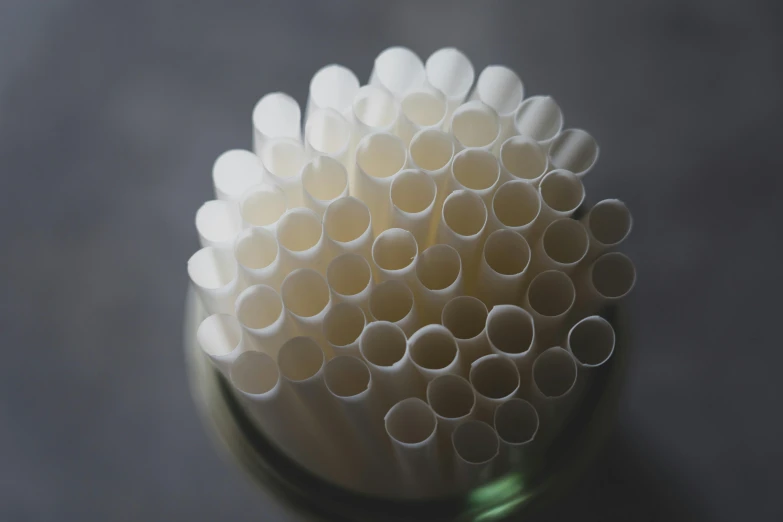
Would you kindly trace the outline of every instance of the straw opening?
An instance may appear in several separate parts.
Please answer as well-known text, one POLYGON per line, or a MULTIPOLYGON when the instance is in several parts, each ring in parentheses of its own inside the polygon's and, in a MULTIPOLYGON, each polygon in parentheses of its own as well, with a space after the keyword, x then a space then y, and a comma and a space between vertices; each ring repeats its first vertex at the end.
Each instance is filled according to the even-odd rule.
POLYGON ((262 229, 250 229, 245 231, 237 238, 234 251, 237 262, 241 265, 249 269, 262 269, 271 265, 278 258, 278 244, 274 234, 268 230, 262 229))
POLYGON ((556 317, 562 315, 570 309, 575 299, 575 291, 571 279, 563 273, 552 269, 541 273, 533 279, 528 290, 528 297, 531 308, 537 313, 543 316, 556 317))
POLYGON ((420 171, 407 170, 402 172, 392 181, 390 189, 391 202, 393 206, 404 212, 413 214, 422 212, 430 207, 434 201, 436 196, 436 187, 434 181, 426 174, 420 171))
POLYGON ((444 307, 442 315, 442 323, 452 334, 456 339, 465 340, 473 339, 483 332, 486 324, 488 312, 486 305, 480 300, 471 296, 458 296, 448 302, 444 307))
POLYGON ((235 260, 231 251, 227 249, 220 249, 213 247, 207 247, 201 249, 192 255, 188 262, 188 273, 190 278, 197 286, 208 289, 218 289, 223 287, 230 283, 236 278, 237 268, 235 260))
POLYGON ((322 228, 321 221, 315 213, 308 209, 294 209, 287 212, 280 220, 277 230, 277 236, 280 246, 290 251, 298 252, 307 250, 317 245, 321 238, 322 234, 322 228))
POLYGON ((256 189, 252 189, 245 195, 240 204, 240 212, 243 220, 252 226, 268 226, 278 221, 286 211, 286 199, 282 191, 276 187, 273 188, 264 186, 256 189))
POLYGON ((391 94, 381 88, 369 85, 360 88, 355 97, 353 104, 353 111, 359 122, 370 128, 386 128, 392 125, 397 118, 398 109, 395 101, 391 94))
POLYGON ((362 171, 371 177, 378 178, 388 178, 401 170, 405 164, 407 153, 404 143, 396 136, 385 133, 374 133, 363 138, 358 147, 356 155, 356 164, 362 171))
POLYGON ((402 360, 406 353, 407 341, 405 334, 399 327, 389 322, 383 321, 376 321, 367 325, 362 333, 360 337, 360 351, 365 360, 371 364, 381 367, 390 367, 402 360))
POLYGON ((608 246, 614 246, 621 242, 627 237, 630 232, 632 224, 632 220, 631 215, 626 205, 620 200, 613 199, 599 202, 590 210, 589 217, 589 228, 590 232, 595 239, 602 244, 608 246))
POLYGON ((280 375, 278 368, 274 361, 269 355, 258 352, 246 352, 239 355, 230 370, 230 381, 239 391, 251 395, 259 395, 264 394, 272 390, 277 385, 280 375))
POLYGON ((430 247, 423 252, 416 265, 416 269, 417 277, 424 287, 430 290, 442 290, 448 288, 456 282, 461 272, 461 260, 459 255, 454 248, 443 244, 438 244, 430 247))
POLYGON ((472 86, 475 75, 473 65, 465 55, 455 48, 443 48, 433 53, 427 60, 425 66, 427 80, 434 87, 438 89, 450 98, 464 98, 472 86))
POLYGON ((464 187, 471 190, 480 191, 487 190, 496 184, 500 176, 500 170, 498 162, 494 155, 487 151, 472 149, 467 149, 457 154, 454 158, 452 169, 455 180, 464 187))
POLYGON ((262 162, 265 169, 274 176, 280 178, 294 178, 298 176, 307 158, 303 146, 298 142, 288 139, 272 139, 263 148, 261 155, 262 162))
POLYGON ((515 136, 510 138, 502 145, 500 153, 500 161, 505 169, 513 176, 520 179, 531 181, 538 179, 546 173, 548 164, 546 155, 537 143, 521 136, 515 136))
POLYGON ((314 151, 321 154, 332 155, 336 155, 346 149, 349 144, 351 135, 351 127, 347 120, 337 112, 331 109, 324 109, 316 112, 308 119, 305 130, 305 134, 307 142, 314 151))
POLYGON ((381 233, 375 240, 372 247, 372 257, 373 261, 380 269, 388 271, 394 271, 401 270, 411 265, 418 255, 418 247, 414 236, 407 230, 396 228, 392 228, 381 233))
POLYGON ((591 277, 593 285, 598 292, 602 295, 609 298, 618 298, 627 294, 634 287, 636 276, 636 272, 633 263, 628 257, 621 253, 617 252, 605 254, 596 260, 591 271, 591 277))
POLYGON ((536 385, 542 394, 547 397, 554 398, 562 396, 569 392, 575 384, 577 372, 575 361, 569 353, 561 348, 550 348, 538 356, 533 366, 533 378, 536 385))
POLYGON ((323 223, 326 234, 334 241, 343 243, 347 243, 355 240, 361 237, 364 233, 368 231, 371 225, 371 215, 369 209, 363 202, 353 197, 343 197, 334 201, 330 204, 325 212, 323 223))
POLYGON ((323 366, 325 361, 324 353, 315 341, 311 337, 298 336, 290 339, 283 344, 278 354, 278 362, 280 374, 289 380, 297 382, 304 381, 311 378, 318 373, 323 366))
POLYGON ((333 358, 326 364, 324 375, 325 383, 330 392, 339 397, 345 398, 355 396, 360 394, 369 388, 371 378, 369 370, 364 362, 355 357, 343 355, 333 358))
POLYGON ((391 323, 399 322, 410 314, 413 308, 414 302, 412 293, 407 285, 397 280, 389 280, 374 287, 369 300, 369 306, 370 312, 375 319, 379 321, 387 321, 391 323))
POLYGON ((370 267, 365 258, 357 254, 348 253, 336 257, 329 265, 327 269, 327 281, 329 286, 337 295, 346 296, 352 296, 358 294, 366 289, 370 285, 372 276, 370 267))
POLYGON ((559 212, 572 212, 577 209, 584 199, 584 187, 577 177, 572 172, 561 170, 553 170, 544 176, 540 185, 541 199, 550 207, 559 212))
POLYGON ((563 126, 563 115, 560 107, 552 97, 546 96, 534 96, 522 102, 515 116, 515 127, 519 135, 529 137, 538 141, 545 141, 550 140, 559 134, 563 126))
POLYGON ((484 228, 487 218, 487 212, 486 207, 480 197, 472 193, 465 191, 455 191, 445 199, 443 210, 443 217, 446 225, 456 234, 468 237, 476 235, 484 228))
POLYGON ((577 221, 566 218, 554 221, 548 226, 543 235, 543 247, 546 254, 549 258, 558 263, 565 264, 575 264, 584 258, 587 253, 589 245, 589 237, 583 225, 577 221))
POLYGON ((569 348, 576 359, 582 364, 588 366, 598 366, 606 362, 612 355, 615 342, 615 333, 610 323, 601 317, 592 316, 582 320, 573 327, 568 336, 569 348))
POLYGON ((511 230, 498 230, 489 235, 485 244, 484 251, 484 257, 489 267, 496 272, 503 275, 516 275, 521 273, 526 270, 530 261, 531 251, 527 242, 522 236, 511 230))
POLYGON ((541 202, 539 196, 534 187, 522 181, 509 181, 502 185, 496 192, 492 202, 493 211, 500 223, 508 227, 520 227, 530 224, 539 215, 541 202))
POLYGON ((454 138, 465 147, 485 147, 490 145, 496 140, 500 133, 500 126, 498 117, 494 110, 488 106, 479 102, 469 102, 456 110, 452 119, 452 131, 454 138))
POLYGON ((218 357, 227 355, 234 351, 239 345, 241 340, 241 326, 238 320, 234 316, 226 314, 216 314, 208 317, 202 321, 197 330, 197 339, 203 351, 209 355, 218 357))
POLYGON ((420 131, 413 138, 410 145, 410 152, 412 161, 420 168, 426 171, 434 172, 444 168, 452 158, 454 154, 454 143, 451 136, 441 131, 430 129, 420 131))
POLYGON ((319 273, 311 269, 298 269, 289 274, 284 280, 281 287, 282 300, 286 307, 291 313, 300 317, 313 317, 322 312, 330 302, 330 292, 327 283, 319 273))
POLYGON ((401 103, 401 109, 406 118, 413 123, 421 127, 426 127, 433 126, 440 122, 445 116, 447 107, 444 99, 436 94, 428 91, 417 91, 410 93, 404 97, 401 103))
POLYGON ((494 430, 486 423, 479 421, 468 421, 457 427, 452 435, 454 449, 457 455, 465 461, 471 464, 482 464, 488 462, 498 454, 499 448, 499 443, 498 438, 494 430))
POLYGON ((516 393, 520 385, 520 376, 516 366, 512 361, 504 357, 496 355, 489 355, 481 358, 472 365, 470 372, 470 381, 477 393, 492 399, 505 399, 516 393))
POLYGON ((269 327, 279 320, 284 311, 284 305, 282 299, 271 287, 264 285, 255 285, 248 288, 241 293, 237 300, 236 309, 237 318, 241 324, 250 329, 263 329, 269 327))
POLYGON ((476 399, 471 385, 465 378, 455 375, 447 374, 436 377, 428 385, 426 394, 427 400, 436 415, 449 419, 458 419, 467 416, 474 408, 476 399))
POLYGON ((489 314, 486 323, 487 335, 490 342, 497 350, 507 354, 521 354, 526 352, 532 347, 535 331, 532 317, 523 309, 515 306, 504 305, 495 307, 489 314))
POLYGON ((533 405, 522 399, 513 398, 497 407, 494 422, 496 430, 500 439, 509 444, 523 444, 534 440, 539 427, 539 417, 533 405))
POLYGON ((446 368, 454 361, 458 354, 458 349, 455 340, 448 330, 439 325, 432 325, 421 329, 410 339, 410 354, 411 360, 421 367, 430 370, 437 370, 446 368))
POLYGON ((502 66, 488 66, 482 72, 479 77, 476 88, 480 100, 490 106, 499 114, 508 114, 516 110, 524 97, 524 88, 521 79, 509 68, 502 66))
POLYGON ((325 316, 323 327, 325 336, 328 342, 333 345, 339 347, 344 347, 356 342, 359 338, 366 324, 366 320, 363 312, 359 307, 350 303, 339 303, 331 308, 325 316))

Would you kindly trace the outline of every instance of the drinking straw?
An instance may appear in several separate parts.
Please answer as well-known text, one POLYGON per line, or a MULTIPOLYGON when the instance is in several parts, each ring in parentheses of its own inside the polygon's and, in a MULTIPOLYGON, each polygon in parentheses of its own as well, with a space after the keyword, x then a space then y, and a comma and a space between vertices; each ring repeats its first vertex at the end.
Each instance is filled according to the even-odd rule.
POLYGON ((262 182, 263 176, 263 170, 257 155, 249 151, 236 149, 225 152, 218 157, 213 166, 212 174, 215 196, 217 200, 237 201, 247 189, 262 182))
POLYGON ((431 324, 422 327, 409 338, 408 347, 410 359, 425 381, 428 382, 441 375, 448 374, 458 374, 462 371, 462 367, 456 342, 450 331, 441 325, 431 324))
POLYGON ((452 334, 455 338, 463 364, 467 367, 480 357, 490 353, 490 346, 487 338, 486 323, 488 312, 486 305, 477 298, 470 296, 459 296, 453 298, 444 306, 442 314, 442 323, 452 334))
POLYGON ((413 294, 406 282, 391 279, 375 285, 370 294, 369 307, 369 319, 390 322, 400 327, 407 337, 411 335, 419 328, 419 317, 413 294))
POLYGON ((248 348, 265 352, 276 361, 280 347, 295 333, 295 326, 286 312, 285 305, 279 294, 271 287, 264 285, 254 285, 244 290, 237 299, 236 306, 236 316, 244 333, 243 338, 248 348))
POLYGON ((636 270, 632 261, 624 254, 617 252, 609 252, 599 257, 589 265, 585 271, 576 275, 578 288, 577 301, 574 307, 576 317, 582 317, 598 313, 603 311, 605 307, 622 299, 629 294, 635 285, 636 279, 636 270))
POLYGON ((498 188, 488 209, 488 218, 487 231, 491 232, 500 229, 508 229, 518 233, 528 239, 532 237, 542 207, 540 194, 532 184, 519 180, 506 182, 498 188))
POLYGON ((342 114, 349 112, 354 98, 360 87, 359 81, 355 74, 349 68, 336 64, 330 64, 319 69, 312 78, 309 87, 308 101, 306 108, 306 118, 308 122, 318 110, 330 109, 342 114))
POLYGON ((301 176, 302 180, 303 198, 305 206, 317 214, 319 218, 323 218, 326 208, 337 199, 348 195, 348 178, 346 169, 340 162, 333 158, 326 156, 320 156, 313 159, 303 166, 301 176))
POLYGON ((242 328, 235 316, 227 314, 215 314, 209 316, 202 321, 197 329, 196 338, 203 353, 208 357, 213 365, 227 377, 231 366, 238 356, 243 352, 242 339, 242 328))
POLYGON ((617 199, 607 199, 596 203, 582 219, 590 238, 590 246, 585 261, 592 261, 600 255, 611 249, 615 248, 625 240, 631 232, 633 221, 630 211, 624 203, 617 199))
POLYGON ((364 256, 368 261, 372 260, 371 250, 374 238, 372 233, 371 216, 369 209, 362 201, 350 196, 337 199, 328 206, 324 214, 323 221, 324 232, 328 242, 328 257, 335 257, 344 253, 354 253, 364 256))
POLYGON ((347 169, 352 167, 353 160, 352 153, 352 126, 346 118, 333 109, 319 109, 313 113, 307 122, 305 129, 305 150, 309 157, 326 156, 339 162, 347 169))
POLYGON ((580 129, 565 129, 553 141, 549 150, 550 161, 554 169, 565 169, 570 171, 580 178, 587 174, 595 165, 599 156, 599 146, 593 137, 585 131, 580 129))
POLYGON ((570 171, 558 169, 551 171, 544 176, 539 186, 539 191, 541 202, 541 210, 532 232, 535 235, 540 235, 550 223, 557 219, 571 217, 582 204, 585 197, 585 191, 582 182, 570 171))
POLYGON ((585 389, 595 374, 596 369, 604 365, 613 355, 616 337, 612 325, 604 318, 597 316, 589 316, 576 323, 570 330, 567 337, 566 348, 574 357, 577 365, 577 384, 576 389, 580 392, 585 389))
POLYGON ((513 134, 515 113, 522 102, 524 97, 524 87, 522 81, 516 73, 507 67, 496 65, 486 66, 479 76, 471 99, 479 100, 491 107, 499 116, 501 131, 501 142, 513 134))
POLYGON ((262 227, 274 232, 280 219, 288 207, 285 195, 281 189, 275 185, 261 184, 252 187, 245 192, 239 202, 240 215, 244 228, 262 227))
POLYGON ((442 92, 431 88, 419 88, 408 93, 402 98, 400 106, 400 115, 397 130, 397 134, 407 147, 415 134, 423 129, 441 129, 446 121, 447 111, 447 102, 442 92))
POLYGON ((535 96, 525 99, 518 108, 514 117, 514 126, 517 134, 523 137, 529 138, 537 142, 544 152, 548 152, 552 143, 562 131, 563 125, 563 113, 556 101, 551 96, 535 96))
POLYGON ((387 321, 375 321, 366 325, 359 339, 359 348, 361 356, 368 366, 372 374, 373 381, 377 387, 383 406, 387 408, 399 401, 411 397, 424 397, 426 384, 412 363, 408 352, 406 335, 400 327, 387 321))
POLYGON ((574 284, 567 274, 555 270, 548 270, 538 274, 532 280, 524 297, 523 308, 529 312, 535 323, 538 344, 543 348, 559 344, 563 337, 562 327, 567 319, 569 313, 574 306, 575 298, 574 284))
POLYGON ((521 379, 524 384, 529 381, 532 364, 540 349, 537 340, 535 324, 532 317, 526 310, 514 305, 497 305, 489 312, 486 323, 486 332, 491 352, 506 357, 516 364, 521 379))
POLYGON ((532 276, 546 270, 559 270, 567 274, 572 274, 576 268, 587 256, 589 245, 589 236, 584 226, 578 221, 568 218, 561 218, 552 222, 538 239, 530 264, 530 275, 532 276))
POLYGON ((482 199, 474 193, 462 189, 451 193, 444 201, 441 222, 438 232, 438 242, 452 246, 456 249, 462 260, 462 267, 466 290, 470 294, 473 290, 473 285, 475 281, 478 258, 481 254, 488 213, 482 199))
POLYGON ((483 149, 465 149, 455 155, 452 164, 450 180, 451 190, 468 190, 480 196, 487 207, 491 204, 494 194, 501 183, 500 176, 500 165, 493 154, 483 149))
POLYGON ((513 398, 498 406, 495 412, 494 425, 500 444, 497 473, 501 474, 510 470, 519 471, 527 475, 535 471, 537 464, 543 459, 536 442, 539 428, 539 418, 535 408, 531 403, 519 398, 513 398))
POLYGON ((285 275, 282 269, 277 240, 274 233, 262 228, 245 229, 238 237, 234 245, 234 255, 236 259, 239 272, 240 283, 242 288, 258 284, 265 284, 278 291, 285 275))
POLYGON ((475 73, 472 63, 461 51, 452 47, 448 47, 437 50, 429 56, 425 64, 425 71, 428 84, 439 90, 445 95, 447 102, 447 109, 446 122, 450 121, 451 116, 458 106, 464 102, 473 84, 475 73))
POLYGON ((483 149, 494 153, 502 142, 501 135, 501 125, 497 114, 491 107, 480 101, 469 101, 458 107, 452 115, 450 130, 459 149, 474 148, 483 149))
POLYGON ((499 157, 502 174, 501 178, 502 182, 513 180, 522 180, 533 184, 537 186, 549 169, 549 161, 546 153, 538 143, 527 137, 521 136, 512 136, 501 145, 499 157))
POLYGON ((192 285, 208 313, 212 314, 219 313, 225 313, 230 314, 234 313, 234 304, 238 291, 239 283, 237 265, 230 248, 204 247, 191 256, 187 264, 188 274, 192 285))
POLYGON ((409 92, 424 85, 425 79, 425 70, 421 59, 412 51, 406 47, 394 46, 386 49, 376 57, 370 77, 369 84, 380 86, 387 90, 396 98, 400 100, 409 92))
POLYGON ((308 158, 303 145, 298 141, 288 138, 274 138, 267 141, 259 154, 264 170, 264 180, 268 183, 278 186, 285 194, 287 203, 289 209, 303 206, 301 170, 308 158))
POLYGON ((298 103, 289 95, 279 92, 275 92, 266 95, 259 100, 252 111, 253 133, 253 151, 259 156, 267 141, 276 138, 289 138, 300 141, 301 135, 301 113, 298 103))
POLYGON ((347 355, 360 356, 359 347, 359 338, 366 324, 365 315, 361 308, 352 303, 340 302, 331 307, 324 317, 323 328, 325 338, 335 356, 347 355))
POLYGON ((538 356, 533 364, 530 385, 530 401, 535 407, 540 417, 542 437, 546 441, 556 434, 568 417, 576 403, 578 395, 575 391, 577 376, 577 367, 573 356, 568 351, 558 346, 547 349, 538 356))
POLYGON ((381 281, 393 279, 411 281, 415 276, 415 269, 418 256, 418 246, 415 238, 411 232, 398 228, 390 228, 379 234, 373 243, 372 250, 372 258, 376 280, 381 281))
POLYGON ((206 202, 198 209, 195 219, 196 229, 198 233, 202 247, 212 246, 221 247, 230 247, 242 227, 241 220, 236 203, 223 200, 212 200, 206 202))
POLYGON ((334 258, 330 263, 326 272, 326 278, 335 303, 346 302, 359 306, 365 312, 369 312, 369 298, 374 284, 370 265, 365 258, 357 254, 347 253, 334 258))
POLYGON ((322 275, 311 269, 304 268, 295 270, 284 279, 281 288, 281 297, 287 311, 296 326, 298 332, 313 339, 329 358, 332 354, 324 336, 323 329, 324 319, 332 304, 329 288, 322 275))
POLYGON ((461 258, 455 249, 449 245, 437 244, 428 248, 420 255, 416 264, 413 288, 422 324, 440 324, 443 309, 447 302, 463 293, 461 258))
POLYGON ((427 247, 429 235, 434 217, 433 210, 436 202, 437 190, 435 182, 432 177, 420 170, 412 170, 408 169, 399 173, 392 182, 390 187, 391 227, 405 229, 412 233, 418 245, 419 250, 422 251, 427 247))
POLYGON ((489 481, 494 475, 494 469, 498 460, 499 450, 499 442, 497 433, 489 424, 476 420, 471 420, 463 423, 454 430, 452 437, 454 452, 454 474, 459 490, 465 491, 489 481))
POLYGON ((321 220, 315 212, 306 208, 296 208, 287 211, 280 219, 276 232, 281 260, 281 268, 285 274, 299 268, 312 268, 323 273, 328 263, 329 253, 327 249, 321 220))
POLYGON ((531 250, 525 238, 513 230, 503 229, 495 231, 488 236, 484 246, 478 270, 477 285, 477 294, 489 308, 499 304, 514 304, 519 302, 524 283, 526 279, 531 257, 531 250))
POLYGON ((499 405, 515 396, 520 391, 521 379, 516 364, 510 358, 496 354, 490 354, 482 357, 472 363, 470 369, 469 380, 474 389, 476 397, 476 419, 489 423, 493 422, 495 410, 499 405))

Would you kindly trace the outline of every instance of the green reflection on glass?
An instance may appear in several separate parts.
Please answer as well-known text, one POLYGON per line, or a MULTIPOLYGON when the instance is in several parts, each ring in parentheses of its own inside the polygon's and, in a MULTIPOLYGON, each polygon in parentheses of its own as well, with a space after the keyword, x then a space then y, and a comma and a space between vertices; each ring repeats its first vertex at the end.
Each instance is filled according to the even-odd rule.
POLYGON ((496 481, 481 487, 470 493, 469 504, 473 510, 479 512, 474 519, 477 522, 486 522, 500 518, 506 515, 527 499, 528 495, 522 495, 524 484, 522 476, 517 473, 512 473, 496 481))

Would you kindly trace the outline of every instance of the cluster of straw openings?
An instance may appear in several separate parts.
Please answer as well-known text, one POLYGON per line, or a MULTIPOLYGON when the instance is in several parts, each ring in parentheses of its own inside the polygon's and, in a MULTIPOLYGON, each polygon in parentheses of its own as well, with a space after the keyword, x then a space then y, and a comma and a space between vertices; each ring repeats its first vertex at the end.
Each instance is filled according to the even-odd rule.
POLYGON ((631 232, 631 214, 621 201, 607 198, 585 211, 583 178, 595 165, 600 149, 590 134, 577 128, 564 129, 561 109, 551 96, 524 97, 523 83, 512 69, 495 65, 484 68, 474 85, 474 69, 469 59, 455 48, 439 49, 424 62, 409 49, 394 46, 377 56, 368 85, 361 86, 352 70, 333 64, 320 69, 311 80, 304 121, 296 101, 282 92, 265 95, 253 109, 253 151, 231 150, 218 157, 213 170, 215 197, 197 211, 196 224, 203 247, 187 262, 190 280, 207 314, 196 334, 202 350, 231 384, 255 423, 271 441, 307 469, 346 487, 387 496, 426 496, 464 490, 512 468, 533 473, 548 443, 578 404, 597 369, 611 358, 616 338, 611 324, 597 314, 632 290, 636 270, 627 256, 613 251, 631 232))

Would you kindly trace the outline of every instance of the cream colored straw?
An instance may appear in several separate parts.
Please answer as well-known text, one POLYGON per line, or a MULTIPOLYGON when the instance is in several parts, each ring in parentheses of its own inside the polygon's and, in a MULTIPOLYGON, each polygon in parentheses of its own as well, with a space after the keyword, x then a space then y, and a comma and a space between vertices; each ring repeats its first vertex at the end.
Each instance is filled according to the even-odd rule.
POLYGON ((500 121, 496 112, 489 106, 479 101, 470 101, 457 108, 452 117, 450 130, 459 149, 478 148, 493 152, 502 144, 500 121))
POLYGON ((577 302, 574 307, 576 316, 581 317, 603 312, 606 307, 622 299, 629 294, 635 285, 636 279, 636 270, 632 261, 624 254, 617 252, 609 252, 599 257, 589 265, 585 271, 576 275, 578 288, 577 297, 577 302))
POLYGON ((552 170, 544 176, 539 186, 539 191, 541 202, 541 210, 532 232, 537 235, 541 234, 551 222, 557 219, 571 217, 584 201, 585 191, 582 182, 572 172, 565 170, 552 170))
POLYGON ((580 129, 565 129, 553 141, 549 150, 550 162, 555 169, 565 169, 570 171, 580 178, 587 174, 595 165, 599 156, 599 146, 593 137, 585 131, 580 129))
POLYGON ((354 98, 360 87, 359 80, 351 70, 341 65, 335 64, 330 64, 319 69, 310 81, 306 113, 308 122, 312 117, 317 110, 330 109, 342 114, 349 112, 354 98))
POLYGON ((488 233, 500 229, 509 229, 522 235, 527 239, 531 238, 536 228, 536 223, 539 218, 541 210, 541 200, 540 195, 533 185, 520 180, 513 180, 505 183, 498 188, 491 204, 488 208, 489 212, 487 228, 488 233))
POLYGON ((254 132, 253 137, 253 151, 259 156, 267 141, 276 138, 288 138, 296 140, 301 140, 301 111, 297 102, 289 95, 279 92, 275 92, 266 95, 260 99, 253 109, 252 118, 254 132))
POLYGON ((542 434, 545 439, 551 439, 567 420, 578 398, 575 388, 577 380, 577 366, 573 357, 568 351, 558 346, 547 349, 537 357, 533 365, 530 392, 531 396, 530 401, 535 407, 540 417, 542 434))
POLYGON ((344 197, 333 201, 327 208, 324 214, 323 222, 324 232, 329 244, 329 252, 328 257, 335 257, 344 253, 355 253, 361 255, 371 263, 372 259, 371 250, 374 238, 372 231, 370 211, 364 203, 353 197, 344 197))
POLYGON ((231 366, 236 359, 244 350, 242 343, 242 328, 235 316, 226 314, 213 314, 202 321, 197 330, 196 337, 202 351, 220 372, 227 376, 231 366))
POLYGON ((327 156, 319 156, 308 162, 302 169, 302 178, 303 198, 305 206, 315 212, 322 219, 326 209, 337 198, 348 196, 348 178, 346 168, 335 159, 327 156))
POLYGON ((466 289, 468 293, 472 292, 478 261, 483 245, 484 232, 486 227, 488 213, 482 199, 474 193, 462 189, 451 193, 444 201, 441 222, 438 232, 438 242, 450 245, 460 254, 466 289))
POLYGON ((467 367, 479 357, 490 354, 490 347, 485 328, 488 312, 486 305, 477 298, 470 296, 460 296, 454 298, 444 306, 442 314, 442 323, 452 334, 455 338, 463 364, 467 367))
POLYGON ((450 183, 451 191, 463 189, 473 192, 481 197, 487 207, 491 204, 494 194, 501 183, 500 176, 500 167, 498 161, 492 153, 481 149, 466 149, 455 155, 452 165, 450 183))
POLYGON ((201 246, 231 247, 242 226, 237 206, 235 202, 220 200, 212 200, 204 203, 197 211, 195 221, 197 231, 199 235, 201 246))
POLYGON ((449 245, 439 244, 430 247, 419 256, 415 270, 414 293, 423 324, 436 324, 440 322, 443 309, 447 302, 463 293, 462 270, 461 260, 457 251, 449 245))
POLYGON ((454 471, 459 490, 465 491, 488 482, 494 475, 499 453, 499 442, 497 434, 490 424, 476 420, 472 420, 464 423, 455 429, 452 435, 455 459, 455 467, 454 471))
POLYGON ((519 398, 513 398, 498 407, 495 412, 494 425, 500 442, 499 467, 498 472, 503 473, 510 470, 526 473, 534 471, 538 462, 546 456, 536 451, 539 422, 538 414, 534 406, 529 402, 519 398))
POLYGON ((419 250, 423 251, 428 243, 428 239, 434 216, 433 210, 436 202, 437 190, 434 180, 426 173, 420 170, 405 170, 399 173, 392 182, 390 189, 391 216, 390 225, 394 228, 400 228, 410 231, 416 240, 419 250))
POLYGON ((303 208, 296 208, 286 212, 279 222, 276 233, 280 251, 282 270, 286 273, 299 268, 311 268, 323 273, 328 263, 328 253, 321 220, 316 213, 309 209, 303 208))
POLYGON ((456 342, 450 331, 441 325, 431 324, 422 327, 409 338, 408 347, 411 361, 427 383, 440 375, 449 374, 460 374, 462 369, 456 342))
POLYGON ((398 280, 389 280, 375 286, 370 294, 369 309, 369 318, 373 320, 390 322, 400 327, 407 336, 411 335, 419 328, 419 318, 412 291, 405 282, 398 280))
POLYGON ((307 155, 303 146, 300 142, 287 138, 275 138, 267 141, 261 151, 260 156, 264 170, 264 177, 266 182, 277 186, 285 193, 288 208, 303 207, 301 171, 307 160, 307 155))
POLYGON ((310 157, 321 156, 328 156, 338 161, 347 169, 352 167, 353 160, 352 153, 352 125, 344 116, 332 109, 322 109, 314 112, 308 120, 305 129, 305 150, 310 157))
POLYGON ((262 227, 274 232, 280 219, 287 209, 287 201, 284 192, 278 187, 274 185, 262 184, 252 187, 243 194, 239 204, 240 214, 244 228, 262 227))
POLYGON ((549 162, 546 153, 535 141, 523 136, 514 136, 507 139, 502 145, 500 149, 499 157, 502 174, 502 182, 513 180, 522 180, 536 185, 540 183, 549 168, 549 162))
POLYGON ((585 258, 588 252, 589 244, 589 237, 585 228, 580 222, 567 218, 563 218, 552 221, 538 240, 531 260, 530 275, 533 276, 545 270, 559 270, 570 275, 585 258))
POLYGON ((617 199, 606 199, 595 204, 582 220, 590 237, 590 247, 585 260, 591 261, 608 250, 615 248, 623 242, 631 232, 633 221, 630 211, 624 203, 617 199))
POLYGON ((544 348, 562 343, 565 332, 561 331, 575 302, 575 291, 573 281, 561 271, 549 270, 540 273, 532 280, 524 297, 523 307, 530 313, 534 320, 539 345, 544 348))
POLYGON ((524 97, 524 86, 518 75, 506 66, 492 65, 487 67, 480 73, 471 99, 477 99, 488 105, 498 114, 501 127, 501 142, 514 133, 514 120, 516 112, 524 97))
POLYGON ((347 253, 334 258, 330 263, 326 272, 326 279, 335 302, 347 302, 360 307, 364 312, 369 312, 369 298, 374 285, 371 267, 365 258, 357 254, 347 253))
POLYGON ((496 354, 491 354, 482 357, 472 363, 470 368, 469 379, 474 389, 476 396, 476 419, 492 424, 497 406, 510 399, 519 392, 521 383, 519 371, 513 361, 506 357, 496 354))
POLYGON ((522 382, 527 383, 530 377, 530 370, 534 360, 540 350, 536 341, 536 328, 531 314, 516 305, 497 305, 489 312, 486 323, 486 333, 492 353, 506 357, 515 363, 519 372, 522 382))
POLYGON ((556 101, 551 96, 535 96, 525 99, 518 108, 514 118, 514 125, 517 134, 536 141, 546 153, 562 130, 563 124, 563 116, 562 111, 556 101))
POLYGON ((236 149, 225 152, 218 157, 213 166, 212 174, 215 196, 218 200, 237 201, 251 187, 262 182, 263 176, 263 170, 258 156, 250 151, 236 149))
POLYGON ((445 97, 440 91, 429 88, 421 88, 410 92, 401 99, 401 111, 397 130, 397 134, 407 146, 415 134, 423 129, 441 129, 446 121, 447 111, 447 103, 445 97))
POLYGON ((281 286, 281 296, 286 309, 300 333, 313 339, 330 358, 332 354, 323 332, 323 324, 325 317, 332 305, 331 295, 327 283, 319 273, 311 269, 299 269, 290 273, 284 280, 281 286))
POLYGON ((410 281, 415 277, 415 269, 418 256, 418 246, 415 238, 411 232, 398 228, 392 228, 384 231, 376 237, 372 247, 372 258, 376 280, 381 281, 396 279, 410 281))
POLYGON ((234 302, 239 291, 239 281, 236 261, 231 250, 227 248, 205 247, 193 254, 187 264, 189 278, 195 290, 206 310, 210 313, 221 313, 234 314, 234 302))
POLYGON ((435 51, 427 60, 425 66, 426 77, 428 84, 444 93, 447 101, 447 122, 451 116, 458 106, 464 102, 472 86, 475 77, 475 73, 472 63, 462 52, 455 48, 447 47, 435 51))
POLYGON ((268 230, 262 228, 246 229, 238 236, 234 246, 234 255, 237 261, 242 289, 257 284, 265 284, 278 291, 285 275, 282 269, 277 240, 274 234, 268 230))
POLYGON ((295 334, 295 328, 286 311, 283 301, 275 290, 265 285, 254 285, 243 291, 239 296, 236 303, 236 316, 244 332, 243 338, 248 342, 245 343, 248 347, 268 353, 275 361, 279 350, 285 341, 295 334))
POLYGON ((490 307, 500 304, 513 304, 519 302, 530 262, 531 252, 529 245, 523 236, 511 230, 501 229, 490 234, 485 243, 479 265, 476 294, 490 307))
POLYGON ((360 307, 350 303, 342 302, 331 307, 324 317, 323 327, 325 339, 335 355, 351 355, 359 357, 359 338, 366 324, 365 316, 360 307))
POLYGON ((425 70, 422 61, 414 52, 407 48, 398 46, 388 48, 378 55, 375 60, 373 69, 370 76, 370 85, 378 85, 389 91, 400 101, 407 93, 424 85, 425 79, 425 70))

